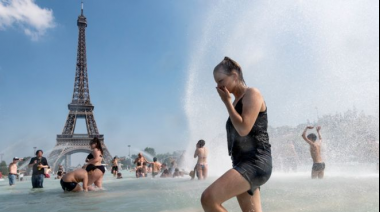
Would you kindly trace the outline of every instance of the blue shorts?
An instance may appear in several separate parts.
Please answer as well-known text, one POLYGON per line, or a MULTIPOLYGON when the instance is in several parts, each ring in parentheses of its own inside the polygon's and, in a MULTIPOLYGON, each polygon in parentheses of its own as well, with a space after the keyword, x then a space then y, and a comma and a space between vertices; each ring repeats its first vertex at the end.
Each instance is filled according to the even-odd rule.
POLYGON ((16 177, 16 175, 11 174, 10 173, 8 177, 9 181, 9 184, 10 186, 15 185, 16 177))

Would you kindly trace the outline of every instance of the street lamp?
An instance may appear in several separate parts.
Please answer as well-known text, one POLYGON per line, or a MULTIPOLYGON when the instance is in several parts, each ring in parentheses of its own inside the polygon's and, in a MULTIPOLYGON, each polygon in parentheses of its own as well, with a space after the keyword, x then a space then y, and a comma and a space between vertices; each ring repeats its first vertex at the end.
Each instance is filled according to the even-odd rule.
POLYGON ((35 155, 37 148, 38 147, 33 147, 34 150, 33 155, 35 155))
POLYGON ((131 154, 131 150, 130 152, 131 145, 128 145, 129 151, 129 162, 130 166, 132 163, 131 154))

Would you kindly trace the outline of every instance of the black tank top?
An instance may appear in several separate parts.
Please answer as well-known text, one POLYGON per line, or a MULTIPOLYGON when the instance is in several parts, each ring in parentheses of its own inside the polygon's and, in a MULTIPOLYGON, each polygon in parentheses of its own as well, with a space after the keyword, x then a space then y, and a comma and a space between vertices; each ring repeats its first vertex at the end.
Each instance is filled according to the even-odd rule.
MULTIPOLYGON (((233 124, 230 118, 228 119, 227 124, 227 135, 229 155, 234 157, 235 156, 241 156, 245 153, 250 154, 254 151, 259 148, 264 148, 269 147, 270 149, 268 130, 268 121, 267 108, 264 112, 260 112, 256 121, 252 129, 248 135, 244 137, 240 136, 233 124)), ((243 97, 237 104, 235 108, 238 113, 242 116, 243 108, 243 97)))

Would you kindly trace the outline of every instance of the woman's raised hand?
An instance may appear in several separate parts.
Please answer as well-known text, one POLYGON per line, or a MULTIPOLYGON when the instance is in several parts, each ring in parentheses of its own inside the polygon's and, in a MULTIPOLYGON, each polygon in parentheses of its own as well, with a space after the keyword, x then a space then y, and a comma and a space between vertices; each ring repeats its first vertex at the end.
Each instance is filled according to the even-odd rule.
POLYGON ((224 103, 228 103, 231 102, 232 98, 230 93, 226 87, 222 87, 222 88, 217 87, 217 92, 218 90, 219 95, 224 103))

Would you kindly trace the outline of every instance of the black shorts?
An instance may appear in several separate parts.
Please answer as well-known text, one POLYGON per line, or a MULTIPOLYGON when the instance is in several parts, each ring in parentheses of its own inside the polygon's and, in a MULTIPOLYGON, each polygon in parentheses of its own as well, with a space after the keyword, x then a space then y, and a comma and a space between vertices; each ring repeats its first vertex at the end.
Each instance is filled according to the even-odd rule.
POLYGON ((61 179, 60 183, 63 190, 69 192, 73 191, 76 187, 77 187, 78 183, 72 182, 65 182, 62 180, 61 179))
POLYGON ((313 166, 312 170, 316 172, 319 172, 324 171, 326 167, 325 163, 314 163, 313 166))
POLYGON ((117 166, 113 166, 111 172, 111 173, 118 172, 119 167, 117 166))
POLYGON ((268 182, 272 174, 272 161, 271 152, 270 148, 266 149, 256 149, 256 156, 249 155, 245 156, 240 154, 239 159, 233 159, 233 169, 239 172, 250 184, 252 188, 248 192, 252 197, 254 193, 258 188, 268 182))

